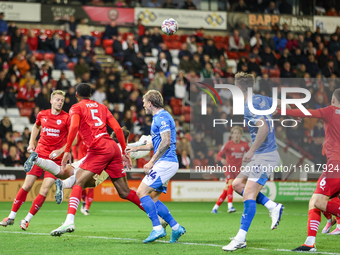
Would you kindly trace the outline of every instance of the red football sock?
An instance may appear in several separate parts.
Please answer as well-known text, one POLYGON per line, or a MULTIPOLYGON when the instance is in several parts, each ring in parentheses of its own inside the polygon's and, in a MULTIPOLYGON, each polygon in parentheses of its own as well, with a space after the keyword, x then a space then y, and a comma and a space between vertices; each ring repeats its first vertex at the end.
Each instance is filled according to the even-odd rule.
POLYGON ((13 204, 12 209, 13 212, 17 212, 21 206, 25 201, 27 197, 28 192, 26 191, 22 188, 21 187, 17 194, 13 204))
POLYGON ((328 201, 326 209, 326 212, 328 212, 338 217, 340 217, 340 202, 331 200, 332 201, 328 201))
POLYGON ((94 188, 88 188, 87 191, 86 200, 85 209, 88 210, 89 210, 90 207, 93 200, 94 194, 94 188))
POLYGON ((69 203, 68 208, 68 214, 72 214, 75 215, 82 195, 82 188, 78 185, 74 185, 72 189, 72 191, 70 195, 69 203))
POLYGON ((220 206, 224 201, 226 199, 228 191, 227 190, 223 190, 222 194, 221 195, 216 203, 216 205, 220 206))
POLYGON ((323 214, 326 218, 328 220, 332 219, 332 214, 331 214, 327 212, 322 211, 323 214))
POLYGON ((144 208, 143 208, 139 199, 135 191, 134 190, 130 190, 130 192, 126 199, 132 202, 138 206, 139 208, 145 212, 144 208))
POLYGON ((87 201, 86 200, 86 197, 87 193, 85 188, 82 192, 81 197, 83 202, 87 201))
POLYGON ((337 221, 337 224, 340 225, 340 217, 336 217, 337 221))
POLYGON ((233 189, 232 185, 229 185, 228 192, 227 190, 228 203, 231 203, 233 200, 233 189))
POLYGON ((308 224, 307 237, 312 236, 316 237, 319 225, 321 221, 321 210, 316 208, 314 209, 309 210, 308 215, 308 224))
POLYGON ((46 198, 47 197, 45 197, 40 194, 35 198, 35 199, 32 204, 32 206, 29 212, 33 215, 35 215, 39 210, 44 202, 46 198))

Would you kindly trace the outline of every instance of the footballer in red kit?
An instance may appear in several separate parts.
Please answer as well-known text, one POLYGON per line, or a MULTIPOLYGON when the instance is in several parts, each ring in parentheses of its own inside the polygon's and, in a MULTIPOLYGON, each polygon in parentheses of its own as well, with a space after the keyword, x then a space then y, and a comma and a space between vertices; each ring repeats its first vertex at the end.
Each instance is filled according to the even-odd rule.
POLYGON ((249 146, 247 142, 241 140, 243 133, 243 129, 238 126, 234 126, 231 130, 231 140, 226 143, 221 149, 217 155, 217 160, 221 162, 224 166, 223 171, 226 177, 226 185, 222 193, 217 202, 212 209, 212 213, 217 213, 218 208, 224 201, 228 196, 228 212, 231 213, 236 212, 236 209, 234 208, 232 203, 233 199, 233 191, 232 182, 240 172, 242 164, 244 154, 249 150, 249 146), (225 154, 225 159, 222 158, 225 154))
MULTIPOLYGON (((24 168, 27 173, 24 184, 17 194, 13 204, 11 212, 8 217, 3 220, 0 225, 5 226, 14 224, 14 220, 17 212, 26 199, 28 193, 31 189, 36 179, 42 176, 44 170, 33 163, 38 156, 44 159, 50 159, 60 165, 62 159, 62 155, 66 146, 68 130, 70 123, 70 118, 68 113, 62 111, 65 97, 65 92, 56 89, 51 95, 51 109, 39 112, 37 119, 33 127, 29 144, 27 150, 32 153, 25 163, 24 168), (40 138, 35 149, 35 142, 38 135, 40 130, 40 138)), ((27 216, 20 223, 20 227, 24 230, 26 230, 31 220, 41 207, 45 200, 48 192, 54 183, 56 178, 50 172, 44 172, 44 179, 38 195, 33 202, 31 209, 27 216)))
POLYGON ((333 93, 331 102, 331 106, 314 110, 308 110, 312 115, 304 115, 301 110, 297 109, 285 111, 287 115, 298 117, 310 117, 323 119, 325 123, 325 140, 323 146, 323 153, 327 158, 327 164, 321 167, 322 173, 317 183, 317 187, 309 203, 308 223, 307 232, 307 238, 304 244, 292 251, 316 251, 315 244, 316 236, 321 220, 321 211, 329 213, 339 217, 340 215, 340 204, 339 200, 330 199, 338 196, 340 192, 340 162, 339 158, 340 148, 340 89, 336 89, 333 93))
POLYGON ((70 151, 72 142, 76 136, 78 131, 88 148, 86 157, 80 165, 76 175, 76 182, 73 186, 70 196, 67 216, 65 221, 61 226, 50 233, 53 236, 60 236, 67 232, 75 231, 74 218, 82 196, 82 191, 89 180, 96 174, 100 175, 104 169, 107 173, 121 198, 126 199, 136 204, 140 209, 144 210, 135 191, 132 190, 128 187, 124 165, 129 169, 131 168, 131 158, 125 154, 126 144, 123 131, 117 121, 112 115, 106 106, 89 99, 92 94, 92 87, 84 82, 77 85, 76 92, 78 103, 72 106, 70 110, 71 122, 65 151, 62 162, 62 168, 66 168, 67 162, 71 161, 71 156, 70 151), (106 125, 109 125, 113 130, 122 149, 120 149, 115 141, 113 141, 107 131, 106 125))

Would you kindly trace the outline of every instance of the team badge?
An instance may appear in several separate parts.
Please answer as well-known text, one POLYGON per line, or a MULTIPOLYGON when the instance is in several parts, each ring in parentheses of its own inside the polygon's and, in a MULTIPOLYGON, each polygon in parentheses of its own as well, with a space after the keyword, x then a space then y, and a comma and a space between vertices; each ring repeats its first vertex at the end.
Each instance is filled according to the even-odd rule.
POLYGON ((244 147, 241 147, 241 151, 244 151, 244 147))
POLYGON ((63 122, 61 120, 57 120, 57 124, 59 125, 63 122))

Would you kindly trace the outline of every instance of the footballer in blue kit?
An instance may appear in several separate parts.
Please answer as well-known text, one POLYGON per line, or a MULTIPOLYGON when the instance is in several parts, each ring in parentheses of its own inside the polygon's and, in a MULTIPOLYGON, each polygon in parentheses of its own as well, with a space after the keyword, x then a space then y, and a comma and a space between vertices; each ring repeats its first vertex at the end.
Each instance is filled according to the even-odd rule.
POLYGON ((167 185, 169 181, 176 173, 179 167, 176 151, 176 134, 175 123, 172 117, 167 111, 163 109, 163 98, 159 91, 153 90, 149 90, 143 97, 144 107, 146 114, 153 114, 153 119, 151 129, 152 143, 135 147, 127 147, 126 152, 147 151, 154 150, 154 154, 148 163, 144 165, 143 169, 146 175, 138 188, 137 193, 142 205, 153 224, 153 229, 149 236, 142 242, 147 243, 166 236, 166 232, 159 220, 158 215, 171 225, 172 231, 170 243, 175 243, 186 231, 182 226, 177 223, 170 213, 169 209, 159 200, 160 193, 167 193, 167 185), (156 191, 157 195, 153 198, 149 197, 152 191, 156 191))
MULTIPOLYGON (((244 210, 241 219, 241 226, 237 234, 228 245, 221 248, 226 251, 233 251, 247 247, 246 239, 246 235, 256 212, 256 203, 264 205, 269 211, 272 220, 271 229, 275 229, 279 223, 284 208, 282 204, 275 203, 260 192, 272 173, 275 167, 279 165, 280 161, 280 157, 277 151, 275 132, 271 115, 258 115, 251 112, 248 106, 247 96, 249 87, 253 87, 254 81, 253 75, 240 72, 235 75, 235 84, 243 93, 245 100, 244 118, 246 122, 252 138, 252 144, 249 151, 244 156, 243 161, 248 163, 247 164, 233 182, 233 187, 235 191, 243 196, 244 206, 244 210)), ((252 98, 253 107, 257 110, 267 110, 271 108, 272 104, 272 98, 260 95, 253 95, 252 98)))

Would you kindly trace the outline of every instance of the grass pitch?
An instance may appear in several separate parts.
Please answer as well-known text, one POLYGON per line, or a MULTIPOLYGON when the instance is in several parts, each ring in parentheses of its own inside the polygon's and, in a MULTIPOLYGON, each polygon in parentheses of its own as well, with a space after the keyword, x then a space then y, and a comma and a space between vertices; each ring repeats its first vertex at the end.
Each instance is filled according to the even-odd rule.
MULTIPOLYGON (((91 207, 89 216, 83 216, 78 209, 75 222, 76 228, 75 233, 67 233, 60 237, 53 237, 49 235, 50 231, 60 226, 66 217, 67 205, 65 201, 60 205, 50 202, 46 202, 38 213, 32 220, 26 232, 20 229, 19 222, 25 217, 31 206, 31 202, 27 202, 19 209, 14 225, 0 228, 0 254, 183 254, 225 254, 221 248, 229 243, 229 237, 235 236, 240 226, 240 221, 243 209, 243 203, 233 203, 238 212, 231 214, 227 214, 227 202, 221 206, 218 214, 210 214, 214 203, 202 202, 183 203, 177 202, 166 203, 175 219, 186 228, 187 232, 176 244, 169 244, 171 233, 171 227, 167 227, 167 236, 155 242, 147 244, 142 243, 152 230, 152 225, 146 214, 133 204, 128 202, 124 203, 104 203, 94 202, 91 207)), ((301 245, 305 241, 308 212, 308 202, 288 202, 284 204, 285 208, 281 223, 275 231, 270 229, 271 221, 267 209, 262 206, 257 205, 257 212, 247 236, 247 248, 234 252, 241 254, 296 254, 288 251, 301 245)), ((319 254, 340 254, 340 236, 333 236, 321 234, 322 229, 327 221, 322 215, 322 221, 320 225, 316 246, 319 254)), ((3 201, 0 205, 0 219, 7 217, 12 204, 3 201)))

